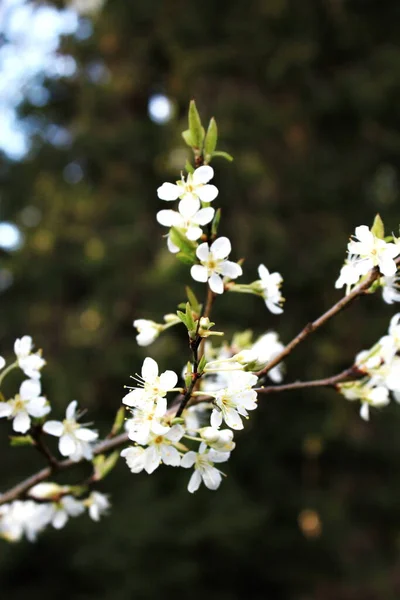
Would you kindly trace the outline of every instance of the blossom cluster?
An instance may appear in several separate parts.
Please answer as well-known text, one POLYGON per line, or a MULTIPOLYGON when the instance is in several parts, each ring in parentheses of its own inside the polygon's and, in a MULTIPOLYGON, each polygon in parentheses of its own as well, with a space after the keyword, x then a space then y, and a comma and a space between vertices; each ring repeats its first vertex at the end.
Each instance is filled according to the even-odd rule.
POLYGON ((356 227, 354 239, 350 239, 348 246, 348 257, 341 269, 339 277, 335 284, 335 288, 341 288, 346 285, 346 294, 350 291, 352 286, 358 283, 362 277, 366 275, 372 268, 378 267, 382 276, 380 282, 383 289, 383 295, 384 301, 390 304, 396 301, 400 301, 400 293, 397 286, 399 281, 396 276, 397 266, 394 259, 400 254, 400 241, 390 242, 386 241, 377 235, 365 225, 356 227))
POLYGON ((110 506, 107 496, 94 490, 85 500, 78 499, 70 493, 67 486, 63 487, 53 483, 41 483, 31 487, 29 495, 33 499, 23 500, 16 500, 10 503, 0 506, 0 537, 11 542, 20 541, 24 536, 30 541, 35 541, 38 534, 50 525, 57 529, 63 528, 70 517, 76 517, 87 511, 92 520, 99 521, 100 517, 105 514, 110 506))
MULTIPOLYGON (((41 351, 35 352, 32 337, 25 335, 14 342, 15 361, 8 363, 0 356, 0 384, 13 369, 20 369, 27 378, 23 380, 16 395, 6 401, 2 392, 0 404, 0 418, 6 418, 12 421, 13 432, 24 435, 10 438, 23 445, 38 445, 37 433, 55 436, 59 438, 58 448, 61 455, 73 461, 93 460, 93 443, 98 439, 98 433, 90 428, 77 423, 82 414, 77 411, 77 401, 73 401, 67 406, 65 419, 58 421, 45 419, 51 410, 50 402, 41 393, 41 370, 45 364, 41 351)), ((40 483, 29 489, 30 500, 18 500, 0 505, 0 536, 10 541, 18 541, 24 536, 31 541, 35 540, 38 533, 50 524, 57 529, 63 527, 69 518, 83 513, 87 509, 90 517, 97 521, 109 506, 108 498, 99 492, 92 492, 83 499, 75 497, 74 490, 51 483, 40 483)), ((78 489, 80 496, 84 490, 78 489)))
POLYGON ((356 356, 355 369, 360 375, 360 379, 339 384, 337 389, 349 400, 359 400, 361 404, 360 415, 365 420, 369 420, 369 407, 381 407, 390 403, 390 393, 396 401, 400 403, 400 312, 391 318, 388 333, 379 340, 371 349, 362 351, 356 356))

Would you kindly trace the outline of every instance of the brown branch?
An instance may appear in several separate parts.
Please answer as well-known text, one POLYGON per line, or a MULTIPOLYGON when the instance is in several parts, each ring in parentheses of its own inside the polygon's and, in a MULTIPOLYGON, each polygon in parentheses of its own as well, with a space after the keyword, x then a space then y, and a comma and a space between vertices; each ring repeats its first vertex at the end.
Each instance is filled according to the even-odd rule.
POLYGON ((257 393, 265 394, 282 392, 307 388, 322 387, 331 387, 336 388, 338 384, 348 380, 358 379, 366 375, 355 366, 354 364, 353 366, 333 376, 321 379, 308 381, 298 381, 280 385, 270 386, 265 386, 258 388, 254 388, 257 393))
MULTIPOLYGON (((367 274, 366 279, 359 284, 346 296, 342 298, 327 311, 316 320, 307 324, 297 336, 291 340, 279 354, 274 358, 262 369, 254 374, 260 378, 267 374, 270 370, 281 362, 302 342, 312 333, 318 329, 329 320, 351 304, 356 298, 364 294, 369 289, 373 282, 381 276, 378 268, 376 267, 367 274)), ((396 261, 398 266, 400 262, 400 257, 396 261)))
MULTIPOLYGON (((16 499, 24 496, 29 489, 35 485, 47 479, 53 474, 54 470, 51 466, 45 468, 24 480, 3 494, 0 495, 0 506, 16 499)), ((94 447, 93 454, 98 455, 115 449, 125 444, 129 441, 127 433, 124 433, 112 439, 106 440, 101 442, 94 447)), ((57 470, 62 471, 73 467, 84 462, 88 462, 83 458, 78 461, 73 461, 69 459, 59 462, 57 470)))

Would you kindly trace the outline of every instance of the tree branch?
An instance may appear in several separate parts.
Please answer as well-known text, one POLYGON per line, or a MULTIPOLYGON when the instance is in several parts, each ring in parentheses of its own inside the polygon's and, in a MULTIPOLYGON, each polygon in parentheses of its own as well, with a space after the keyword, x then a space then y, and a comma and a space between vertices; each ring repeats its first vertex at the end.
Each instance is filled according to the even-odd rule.
POLYGON ((307 388, 322 387, 331 387, 336 388, 338 384, 348 380, 358 379, 366 375, 365 373, 359 370, 354 364, 353 366, 333 376, 317 380, 305 381, 298 381, 280 385, 270 386, 263 386, 259 388, 254 388, 257 393, 264 394, 275 393, 307 388))
MULTIPOLYGON (((292 339, 278 355, 274 358, 262 369, 254 374, 260 378, 267 374, 270 370, 281 362, 302 342, 312 333, 318 329, 333 317, 347 307, 358 297, 362 295, 369 289, 373 282, 381 276, 378 267, 375 267, 367 274, 366 279, 359 284, 346 296, 342 298, 327 311, 316 320, 307 324, 296 337, 292 339)), ((400 258, 397 258, 396 265, 400 265, 400 258)))

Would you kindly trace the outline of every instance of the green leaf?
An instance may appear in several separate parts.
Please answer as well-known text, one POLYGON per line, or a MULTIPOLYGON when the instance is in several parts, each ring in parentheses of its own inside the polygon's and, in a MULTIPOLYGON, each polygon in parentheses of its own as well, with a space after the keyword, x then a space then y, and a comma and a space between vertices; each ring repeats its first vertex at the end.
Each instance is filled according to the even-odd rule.
POLYGON ((204 371, 205 366, 207 362, 205 355, 203 355, 200 360, 198 366, 198 372, 201 373, 204 371))
POLYGON ((192 147, 196 145, 195 143, 195 139, 194 139, 190 130, 186 130, 181 133, 183 139, 188 146, 192 148, 192 147))
POLYGON ((122 428, 124 424, 125 418, 125 406, 121 406, 117 412, 116 415, 111 431, 111 436, 114 436, 118 434, 122 428))
POLYGON ((384 225, 379 213, 375 216, 375 217, 371 230, 371 231, 377 238, 384 239, 385 235, 384 234, 384 225))
POLYGON ((94 467, 94 480, 98 481, 106 477, 109 472, 113 469, 117 462, 120 454, 119 451, 115 451, 106 458, 105 455, 101 454, 95 457, 92 462, 94 467))
POLYGON ((235 159, 228 153, 223 151, 214 151, 212 155, 212 157, 219 157, 224 158, 228 161, 231 162, 235 159))
POLYGON ((10 436, 10 442, 11 446, 30 446, 35 445, 35 441, 33 439, 30 435, 26 435, 24 436, 10 436))
POLYGON ((197 148, 201 148, 203 143, 204 135, 204 130, 202 126, 201 120, 194 100, 191 100, 189 107, 189 111, 188 118, 189 124, 190 138, 193 142, 192 146, 197 148))
POLYGON ((195 322, 193 318, 192 310, 191 306, 189 302, 187 302, 186 305, 186 321, 188 326, 188 330, 192 330, 195 329, 195 322))
POLYGON ((216 236, 218 231, 219 224, 221 216, 221 208, 218 208, 214 216, 212 223, 211 230, 212 236, 216 236))
POLYGON ((194 168, 188 160, 186 160, 185 167, 186 171, 191 174, 194 173, 194 168))
POLYGON ((200 305, 196 296, 192 290, 189 286, 186 286, 186 294, 191 306, 193 311, 197 313, 201 312, 200 311, 200 305))
POLYGON ((185 234, 181 229, 174 227, 170 229, 169 235, 172 242, 175 245, 179 248, 182 253, 188 257, 190 257, 192 262, 195 262, 196 259, 195 254, 197 246, 194 242, 188 240, 185 234))
POLYGON ((195 261, 195 256, 187 254, 183 252, 180 252, 175 255, 180 262, 187 265, 193 265, 193 264, 195 261))
POLYGON ((187 322, 186 314, 178 310, 177 313, 178 318, 183 322, 186 327, 187 328, 189 329, 187 322))
POLYGON ((204 146, 204 152, 207 163, 212 157, 214 152, 217 145, 218 134, 217 125, 215 119, 211 117, 205 139, 204 146))

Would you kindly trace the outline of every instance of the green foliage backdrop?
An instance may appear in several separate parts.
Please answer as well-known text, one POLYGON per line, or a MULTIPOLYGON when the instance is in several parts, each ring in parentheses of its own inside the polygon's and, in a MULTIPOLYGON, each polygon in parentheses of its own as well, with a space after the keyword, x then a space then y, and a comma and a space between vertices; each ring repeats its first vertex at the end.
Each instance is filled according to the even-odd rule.
MULTIPOLYGON (((70 129, 74 137, 71 146, 57 149, 38 134, 28 158, 16 164, 3 160, 2 218, 19 223, 27 239, 22 251, 0 256, 0 265, 13 271, 14 284, 1 295, 0 337, 2 354, 18 335, 30 334, 49 360, 42 383, 59 416, 74 397, 87 408, 103 434, 120 404, 124 386, 149 352, 165 367, 180 371, 187 352, 184 329, 168 332, 148 350, 137 347, 131 321, 137 317, 158 319, 183 299, 183 284, 189 282, 188 270, 168 253, 154 214, 162 207, 155 190, 164 181, 176 178, 186 156, 180 134, 185 125, 188 101, 194 96, 203 117, 217 117, 222 147, 234 155, 235 163, 213 162, 223 214, 221 233, 231 238, 235 257, 246 257, 245 268, 251 281, 260 262, 284 275, 285 314, 273 317, 257 299, 235 295, 220 298, 214 312, 218 330, 254 329, 257 334, 274 327, 285 342, 340 297, 333 285, 343 260, 347 239, 356 225, 371 223, 376 212, 381 212, 388 229, 398 233, 399 205, 397 174, 400 148, 400 24, 400 4, 370 0, 262 0, 203 2, 110 0, 94 20, 94 35, 86 40, 64 39, 62 49, 76 58, 79 72, 72 78, 47 81, 51 99, 45 107, 24 104, 20 114, 70 129), (164 92, 174 101, 175 117, 163 127, 152 122, 146 112, 150 95, 164 92), (43 219, 34 227, 23 226, 26 206, 39 208, 43 219), (65 176, 66 165, 80 164, 85 177, 74 185, 65 176), (95 84, 88 75, 93 65, 103 64, 110 76, 95 84)), ((99 524, 78 518, 60 532, 47 531, 36 544, 0 545, 1 590, 6 598, 112 599, 174 597, 185 594, 193 598, 299 600, 394 600, 400 597, 399 557, 400 537, 400 411, 395 405, 374 414, 369 425, 360 420, 356 408, 331 391, 313 390, 264 398, 250 425, 237 438, 237 447, 227 468, 228 477, 216 494, 203 489, 193 496, 186 492, 188 473, 161 469, 153 476, 131 474, 121 463, 101 488, 111 493, 113 512, 99 524)), ((348 367, 356 351, 369 346, 385 331, 393 310, 376 297, 367 297, 311 338, 287 362, 287 380, 327 376, 348 367)), ((1 489, 42 464, 27 449, 8 449, 7 424, 0 422, 1 489)))

